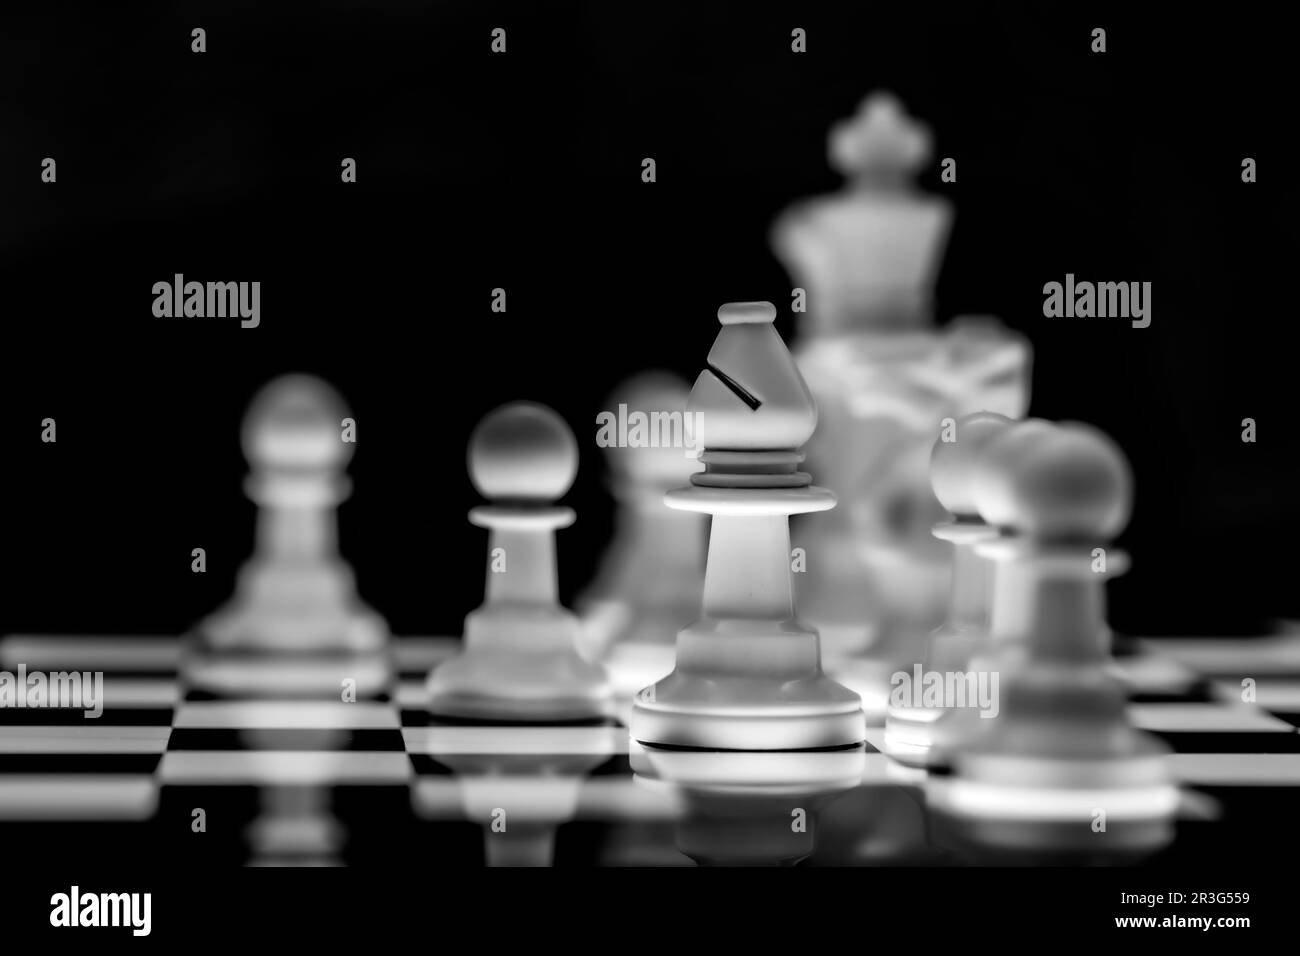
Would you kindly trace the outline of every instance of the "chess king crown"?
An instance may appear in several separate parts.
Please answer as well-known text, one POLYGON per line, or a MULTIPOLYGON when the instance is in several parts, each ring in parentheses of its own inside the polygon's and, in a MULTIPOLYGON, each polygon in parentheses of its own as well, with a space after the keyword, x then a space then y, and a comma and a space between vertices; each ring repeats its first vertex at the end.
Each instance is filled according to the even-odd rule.
POLYGON ((834 332, 854 327, 895 327, 927 324, 932 317, 931 292, 953 218, 952 205, 944 198, 916 193, 911 178, 931 158, 930 130, 907 115, 895 97, 877 92, 864 100, 856 116, 833 126, 829 141, 830 163, 848 179, 844 192, 799 203, 777 219, 770 238, 774 250, 798 284, 808 290, 813 331, 834 332))

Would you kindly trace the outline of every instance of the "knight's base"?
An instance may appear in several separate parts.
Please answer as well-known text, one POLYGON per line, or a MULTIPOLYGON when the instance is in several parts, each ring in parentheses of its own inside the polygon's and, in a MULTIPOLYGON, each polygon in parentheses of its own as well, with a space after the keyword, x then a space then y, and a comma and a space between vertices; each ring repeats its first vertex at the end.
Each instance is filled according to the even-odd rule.
POLYGON ((649 746, 678 747, 706 750, 771 751, 804 750, 853 746, 865 740, 865 727, 859 697, 824 675, 792 682, 772 680, 757 688, 752 680, 730 682, 726 679, 684 678, 675 674, 637 694, 629 723, 632 739, 649 746), (739 684, 739 693, 730 693, 729 682, 739 684))

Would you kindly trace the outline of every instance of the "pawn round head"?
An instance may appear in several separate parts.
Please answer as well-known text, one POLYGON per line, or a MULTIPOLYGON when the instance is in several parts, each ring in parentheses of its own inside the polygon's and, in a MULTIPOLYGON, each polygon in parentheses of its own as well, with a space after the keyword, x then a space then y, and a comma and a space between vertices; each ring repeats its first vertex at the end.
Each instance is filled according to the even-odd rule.
POLYGON ((987 522, 1028 537, 1056 541, 1109 540, 1122 531, 1130 516, 1132 503, 1132 479, 1130 466, 1119 447, 1101 431, 1080 423, 1053 424, 1034 421, 1010 428, 991 442, 977 464, 976 499, 981 514, 987 522))
POLYGON ((538 403, 519 401, 500 406, 481 420, 471 436, 468 452, 469 475, 474 486, 485 498, 493 500, 518 501, 536 504, 553 502, 569 490, 577 474, 578 448, 573 433, 561 417, 551 409, 538 403))
POLYGON ((946 510, 959 519, 978 519, 979 515, 974 493, 975 464, 989 443, 1014 423, 998 413, 981 411, 959 418, 950 430, 944 429, 932 448, 929 465, 931 485, 935 496, 946 510))
POLYGON ((243 423, 242 443, 245 456, 256 471, 317 471, 342 470, 353 453, 353 443, 344 440, 344 420, 349 414, 342 397, 323 380, 309 375, 295 374, 276 378, 262 388, 251 402, 243 423))

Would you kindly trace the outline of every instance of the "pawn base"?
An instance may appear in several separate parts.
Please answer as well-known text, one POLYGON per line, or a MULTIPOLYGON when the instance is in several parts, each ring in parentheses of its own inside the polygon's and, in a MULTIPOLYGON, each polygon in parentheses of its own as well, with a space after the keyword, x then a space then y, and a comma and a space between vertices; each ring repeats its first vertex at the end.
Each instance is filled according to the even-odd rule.
POLYGON ((343 699, 344 692, 354 692, 356 699, 372 699, 389 695, 395 682, 395 668, 391 659, 387 624, 379 615, 365 607, 339 607, 294 613, 292 608, 251 605, 236 601, 202 622, 188 640, 181 659, 181 679, 187 691, 223 698, 278 698, 343 699))
POLYGON ((375 612, 357 602, 330 602, 324 605, 292 602, 246 601, 237 598, 201 622, 196 629, 199 644, 214 653, 235 652, 301 654, 309 655, 326 651, 361 654, 382 652, 388 644, 389 634, 386 622, 375 612))
POLYGON ((539 654, 504 653, 472 648, 435 669, 427 682, 428 710, 435 715, 480 720, 513 720, 536 722, 600 719, 610 715, 610 692, 606 675, 601 668, 582 659, 576 652, 539 654))
POLYGON ((320 655, 262 654, 251 652, 213 651, 209 648, 197 647, 183 652, 181 664, 181 678, 187 693, 227 699, 278 699, 345 700, 345 694, 355 694, 355 700, 373 700, 391 695, 395 681, 395 667, 387 653, 320 655))
POLYGON ((1086 759, 1069 759, 1036 755, 978 754, 958 758, 954 777, 936 779, 930 796, 932 805, 948 815, 986 820, 1073 824, 1090 829, 1103 811, 1107 820, 1130 822, 1159 821, 1172 817, 1178 806, 1180 792, 1169 776, 1165 751, 1154 745, 1144 752, 1086 759))
POLYGON ((539 722, 602 719, 611 715, 611 697, 608 676, 601 666, 584 659, 578 651, 581 622, 566 609, 546 602, 507 602, 481 607, 467 616, 464 648, 460 655, 434 668, 426 685, 429 712, 437 715, 475 720, 539 722))

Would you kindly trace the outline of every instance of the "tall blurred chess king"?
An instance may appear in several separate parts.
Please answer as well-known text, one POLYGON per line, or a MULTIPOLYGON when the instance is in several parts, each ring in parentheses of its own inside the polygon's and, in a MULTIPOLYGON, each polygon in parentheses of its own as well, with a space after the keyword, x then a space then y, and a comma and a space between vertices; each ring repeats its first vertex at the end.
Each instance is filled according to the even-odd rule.
POLYGON ((841 193, 799 203, 780 216, 772 228, 771 245, 806 298, 806 311, 797 330, 795 357, 817 401, 821 423, 808 449, 809 466, 842 497, 841 509, 799 519, 795 541, 806 554, 806 572, 797 576, 805 617, 821 631, 827 668, 863 695, 867 718, 880 721, 887 706, 889 674, 913 658, 924 636, 944 615, 951 556, 928 533, 943 512, 928 486, 929 444, 945 419, 983 410, 1019 419, 1029 407, 1029 344, 990 317, 960 316, 941 328, 934 327, 934 285, 954 214, 949 200, 916 192, 911 179, 931 158, 931 136, 891 95, 876 93, 864 100, 856 116, 835 126, 829 136, 829 161, 849 180, 841 193))

